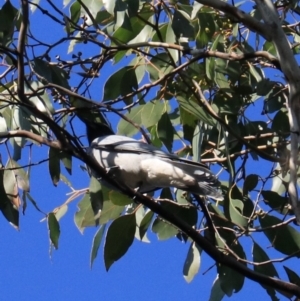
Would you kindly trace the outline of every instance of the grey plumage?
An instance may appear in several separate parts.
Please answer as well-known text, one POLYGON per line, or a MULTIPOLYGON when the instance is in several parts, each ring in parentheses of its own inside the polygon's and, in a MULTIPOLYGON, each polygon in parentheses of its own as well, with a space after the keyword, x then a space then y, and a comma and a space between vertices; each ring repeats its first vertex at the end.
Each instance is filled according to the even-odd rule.
MULTIPOLYGON (((214 174, 203 164, 180 158, 175 155, 169 154, 151 145, 127 137, 115 135, 105 135, 92 140, 88 149, 88 153, 96 159, 102 167, 107 169, 112 177, 122 185, 122 183, 134 189, 138 189, 142 193, 156 190, 160 188, 169 187, 175 187, 189 192, 206 196, 216 199, 222 199, 222 195, 219 188, 220 184, 214 174)), ((100 180, 96 173, 92 171, 92 175, 100 180)), ((90 140, 95 137, 89 134, 90 140)), ((110 134, 106 127, 106 134, 110 134)))

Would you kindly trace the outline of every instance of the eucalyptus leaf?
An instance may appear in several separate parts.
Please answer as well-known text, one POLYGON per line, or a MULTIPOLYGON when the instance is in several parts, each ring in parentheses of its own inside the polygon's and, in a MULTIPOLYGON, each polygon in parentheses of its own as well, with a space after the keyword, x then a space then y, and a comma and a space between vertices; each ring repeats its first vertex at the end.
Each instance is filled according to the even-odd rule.
POLYGON ((56 249, 58 249, 58 244, 60 233, 60 227, 58 222, 56 218, 54 213, 49 213, 47 218, 48 222, 49 237, 51 242, 55 248, 56 249))
POLYGON ((49 151, 49 165, 48 163, 49 171, 54 186, 58 186, 57 185, 60 179, 60 151, 54 148, 51 148, 50 146, 49 151))
POLYGON ((126 253, 133 242, 135 233, 136 223, 135 214, 127 214, 129 215, 124 215, 114 220, 108 229, 105 242, 104 249, 104 259, 106 270, 108 271, 114 262, 120 259, 126 253))
POLYGON ((192 281, 195 276, 199 271, 201 260, 201 256, 202 248, 201 248, 194 242, 192 242, 189 249, 184 265, 183 269, 183 273, 185 280, 189 283, 192 281))
POLYGON ((263 232, 269 240, 272 246, 278 251, 284 254, 289 255, 296 254, 293 256, 300 257, 299 251, 300 247, 300 233, 296 229, 289 225, 285 225, 277 228, 271 228, 283 222, 280 219, 274 216, 270 215, 266 215, 262 217, 259 217, 259 221, 263 230, 263 232))
POLYGON ((97 231, 93 239, 91 252, 90 259, 90 266, 92 269, 94 261, 96 259, 101 242, 103 237, 106 225, 102 225, 97 231))

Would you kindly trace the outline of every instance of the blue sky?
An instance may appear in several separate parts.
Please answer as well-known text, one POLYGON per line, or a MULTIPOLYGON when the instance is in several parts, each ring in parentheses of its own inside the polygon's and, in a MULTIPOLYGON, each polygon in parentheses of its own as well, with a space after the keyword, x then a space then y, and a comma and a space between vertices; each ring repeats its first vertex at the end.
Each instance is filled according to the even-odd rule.
MULTIPOLYGON (((0 223, 0 255, 2 259, 0 276, 1 298, 8 301, 17 299, 26 300, 96 300, 145 300, 209 300, 209 291, 216 273, 214 268, 204 276, 200 275, 211 266, 212 262, 205 254, 202 259, 201 271, 191 284, 187 284, 182 276, 182 268, 189 245, 182 244, 176 239, 172 239, 165 242, 157 242, 155 235, 150 235, 151 243, 147 244, 135 241, 127 254, 120 260, 114 264, 109 272, 105 271, 101 251, 91 271, 89 267, 89 259, 91 243, 95 229, 88 229, 82 236, 74 225, 71 211, 61 221, 61 236, 59 250, 54 252, 51 260, 49 256, 49 248, 46 223, 39 223, 40 217, 32 207, 27 210, 26 217, 22 218, 20 232, 15 231, 1 218, 0 223)), ((247 280, 242 292, 234 296, 229 300, 253 300, 253 289, 257 297, 266 298, 262 288, 247 280)), ((49 197, 44 200, 52 202, 49 197)), ((53 198, 60 197, 53 194, 53 198)))
MULTIPOLYGON (((92 240, 97 228, 86 229, 83 236, 73 223, 74 214, 77 210, 75 201, 70 206, 68 212, 60 221, 61 233, 59 244, 59 250, 52 253, 52 259, 49 255, 49 246, 47 224, 39 221, 44 217, 29 203, 25 216, 21 216, 19 232, 15 230, 1 217, 0 222, 0 250, 1 264, 0 277, 1 299, 9 301, 17 299, 26 301, 31 300, 112 300, 116 301, 123 300, 187 300, 209 300, 210 291, 215 275, 215 267, 211 270, 207 271, 214 263, 203 253, 200 272, 190 285, 186 283, 182 275, 182 270, 189 244, 183 244, 175 238, 164 242, 158 242, 154 234, 149 234, 150 244, 142 243, 136 240, 125 256, 111 267, 110 271, 106 272, 104 266, 102 248, 99 252, 92 271, 89 265, 90 253, 92 240)), ((49 212, 66 200, 66 193, 70 191, 64 184, 60 183, 57 189, 52 185, 46 164, 32 169, 31 186, 31 194, 45 212, 49 212)), ((35 12, 31 24, 31 28, 40 38, 47 33, 49 40, 57 40, 56 28, 49 25, 39 13, 35 12)), ((268 297, 263 289, 247 279, 241 293, 231 296, 230 300, 252 300, 254 290, 256 298, 267 299, 268 297)), ((74 160, 73 165, 77 171, 74 176, 70 178, 75 189, 88 188, 89 180, 87 174, 78 169, 80 162, 74 160)), ((38 158, 46 154, 47 149, 43 147, 34 151, 38 158)), ((109 74, 101 74, 104 78, 109 74)), ((0 1, 1 7, 5 1, 0 1)), ((58 5, 61 1, 54 1, 58 5)), ((223 300, 229 300, 226 296, 223 300)))

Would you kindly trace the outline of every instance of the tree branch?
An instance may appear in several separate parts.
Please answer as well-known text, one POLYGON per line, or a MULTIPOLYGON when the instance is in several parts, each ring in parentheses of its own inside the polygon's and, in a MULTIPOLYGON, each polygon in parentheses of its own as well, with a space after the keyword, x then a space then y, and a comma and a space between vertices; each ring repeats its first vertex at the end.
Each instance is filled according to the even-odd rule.
POLYGON ((214 8, 230 15, 236 19, 240 22, 244 24, 252 30, 252 31, 257 32, 261 35, 266 39, 269 40, 271 39, 271 35, 270 28, 264 24, 260 22, 256 19, 252 17, 248 14, 241 10, 225 2, 218 0, 195 0, 199 3, 214 8))
POLYGON ((272 28, 271 33, 271 38, 276 48, 282 72, 283 72, 287 80, 289 88, 289 97, 286 104, 287 106, 290 126, 291 134, 291 155, 289 160, 290 178, 288 189, 291 205, 296 218, 297 224, 300 225, 300 202, 298 198, 297 171, 298 147, 300 128, 300 70, 297 62, 293 54, 289 43, 279 21, 278 15, 273 3, 269 0, 255 0, 266 25, 270 28, 272 28))

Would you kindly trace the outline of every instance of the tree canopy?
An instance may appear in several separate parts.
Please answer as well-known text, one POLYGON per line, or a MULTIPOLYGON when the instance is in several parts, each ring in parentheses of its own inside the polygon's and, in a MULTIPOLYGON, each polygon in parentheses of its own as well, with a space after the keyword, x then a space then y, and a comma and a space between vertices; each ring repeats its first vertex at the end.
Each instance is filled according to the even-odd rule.
POLYGON ((155 232, 159 240, 176 239, 190 245, 182 273, 189 283, 199 271, 201 254, 205 251, 212 259, 216 275, 211 291, 211 300, 221 300, 225 295, 230 296, 243 288, 245 277, 255 281, 265 289, 271 300, 277 300, 282 293, 286 298, 300 297, 300 277, 292 265, 300 255, 300 209, 298 193, 298 152, 300 117, 299 23, 300 7, 297 1, 281 1, 261 0, 239 2, 214 0, 181 1, 145 0, 94 0, 34 1, 21 0, 20 8, 7 0, 0 10, 0 50, 2 61, 0 69, 0 129, 2 162, 0 172, 0 210, 11 225, 19 227, 20 212, 25 213, 28 201, 47 219, 51 246, 58 248, 60 232, 59 222, 66 212, 70 202, 78 202, 78 210, 75 214, 75 223, 81 232, 87 227, 98 227, 92 244, 91 266, 97 256, 102 241, 105 266, 107 270, 126 253, 135 239, 147 242, 147 231, 155 232), (144 195, 117 182, 86 153, 87 142, 83 120, 111 125, 118 134, 137 138, 185 158, 208 164, 221 180, 224 201, 216 201, 174 189, 164 189, 154 194, 144 195), (70 187, 71 194, 62 205, 45 214, 42 200, 34 200, 29 191, 39 184, 30 179, 31 170, 41 163, 53 182, 44 185, 49 192, 62 182, 70 187), (119 190, 111 190, 92 177, 89 187, 72 187, 74 177, 89 177, 88 168, 95 170, 109 183, 119 190), (49 33, 40 36, 30 29, 36 12, 44 14, 44 20, 49 26, 49 33), (39 149, 39 156, 32 156, 34 149, 39 149))

